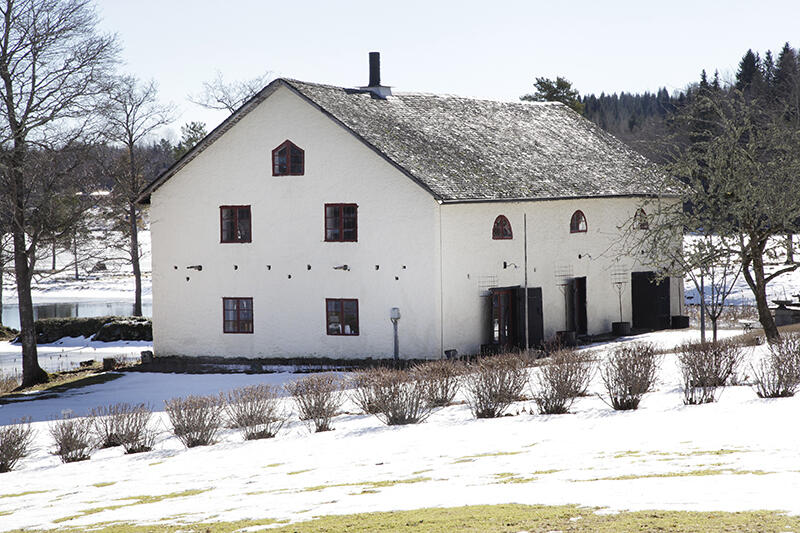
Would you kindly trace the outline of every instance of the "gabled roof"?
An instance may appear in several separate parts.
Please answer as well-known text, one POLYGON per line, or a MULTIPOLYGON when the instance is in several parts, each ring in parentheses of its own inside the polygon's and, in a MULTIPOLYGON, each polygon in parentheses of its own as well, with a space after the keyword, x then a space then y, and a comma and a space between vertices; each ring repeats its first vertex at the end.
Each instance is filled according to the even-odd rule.
POLYGON ((337 122, 441 201, 448 202, 658 195, 666 192, 663 179, 646 159, 561 103, 510 103, 441 95, 402 93, 376 100, 368 93, 352 91, 344 88, 279 78, 271 83, 233 114, 194 148, 143 190, 139 201, 147 201, 152 192, 283 84, 337 122))

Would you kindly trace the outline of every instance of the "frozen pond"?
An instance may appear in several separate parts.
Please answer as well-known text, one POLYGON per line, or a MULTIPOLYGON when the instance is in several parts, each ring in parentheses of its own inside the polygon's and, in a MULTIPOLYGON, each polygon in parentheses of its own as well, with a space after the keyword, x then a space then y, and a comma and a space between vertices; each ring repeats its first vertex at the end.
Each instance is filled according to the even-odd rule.
MULTIPOLYGON (((85 317, 104 316, 128 316, 133 314, 133 303, 129 301, 75 301, 71 302, 45 303, 34 303, 34 319, 47 318, 85 317)), ((2 305, 2 324, 15 329, 19 329, 18 305, 14 304, 2 305)), ((142 304, 143 316, 152 316, 152 302, 147 301, 142 304)))

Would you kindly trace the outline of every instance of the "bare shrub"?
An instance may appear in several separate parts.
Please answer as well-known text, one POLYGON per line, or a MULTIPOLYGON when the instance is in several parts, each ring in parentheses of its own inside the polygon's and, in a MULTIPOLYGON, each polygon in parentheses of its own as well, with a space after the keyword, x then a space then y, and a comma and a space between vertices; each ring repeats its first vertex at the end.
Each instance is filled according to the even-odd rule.
POLYGON ((365 386, 369 391, 375 415, 383 422, 388 425, 402 425, 422 422, 429 416, 434 408, 428 401, 428 392, 429 382, 417 379, 413 372, 383 368, 375 368, 364 373, 367 382, 365 386))
POLYGON ((760 398, 777 398, 794 396, 800 384, 800 334, 785 334, 779 340, 769 346, 769 353, 756 365, 751 365, 754 378, 754 388, 760 398))
POLYGON ((540 366, 536 374, 533 398, 540 414, 563 414, 568 412, 575 398, 585 394, 587 390, 594 372, 594 363, 590 356, 573 350, 561 350, 553 354, 550 359, 540 366))
POLYGON ((708 403, 716 401, 716 388, 723 386, 730 380, 735 380, 737 371, 741 363, 743 356, 742 349, 735 341, 724 341, 700 343, 696 342, 683 343, 678 349, 678 361, 683 380, 684 400, 685 405, 692 405, 708 403))
POLYGON ((152 409, 145 404, 133 405, 125 403, 120 403, 113 405, 103 406, 94 409, 90 412, 94 420, 94 425, 99 441, 99 447, 104 448, 123 446, 127 454, 151 451, 155 441, 155 431, 148 425, 152 415, 152 409))
POLYGON ((228 392, 225 410, 231 426, 240 430, 246 440, 254 440, 274 437, 284 424, 287 417, 281 407, 280 388, 265 384, 258 384, 235 389, 228 392))
POLYGON ((527 371, 523 360, 514 354, 501 354, 503 355, 485 357, 480 359, 474 364, 470 366, 465 385, 467 400, 473 415, 477 418, 493 418, 501 416, 512 403, 519 400, 527 380, 527 371))
POLYGON ((30 418, 25 418, 21 420, 15 421, 12 425, 0 426, 0 473, 11 471, 14 468, 18 461, 28 455, 33 440, 34 432, 30 425, 30 418))
POLYGON ((461 385, 461 381, 465 371, 464 364, 458 361, 442 359, 421 364, 413 369, 417 379, 427 384, 425 391, 427 404, 431 407, 444 407, 452 403, 461 385))
POLYGON ((616 410, 626 410, 637 409, 643 395, 651 390, 655 383, 660 360, 660 356, 652 343, 644 342, 621 345, 613 350, 601 367, 600 373, 602 381, 609 397, 611 407, 616 410))
POLYGON ((8 375, 0 373, 0 394, 6 394, 11 392, 15 389, 20 385, 20 381, 17 377, 12 375, 8 375))
POLYGON ((93 434, 94 423, 92 417, 76 418, 72 415, 65 415, 62 419, 52 422, 49 428, 50 433, 56 444, 54 454, 59 456, 64 463, 68 463, 89 460, 91 451, 97 446, 93 434))
POLYGON ((213 444, 216 440, 218 433, 222 427, 224 403, 220 396, 211 395, 207 396, 188 396, 184 398, 175 398, 165 401, 166 410, 173 428, 173 432, 183 443, 188 448, 213 444))
POLYGON ((362 369, 354 372, 350 379, 350 385, 352 389, 350 396, 352 400, 361 411, 365 414, 377 414, 374 394, 372 373, 376 369, 362 369))
POLYGON ((299 417, 317 432, 327 431, 333 429, 330 424, 340 407, 343 399, 340 393, 342 388, 341 380, 336 376, 329 374, 313 374, 286 384, 286 390, 294 399, 299 411, 299 417))

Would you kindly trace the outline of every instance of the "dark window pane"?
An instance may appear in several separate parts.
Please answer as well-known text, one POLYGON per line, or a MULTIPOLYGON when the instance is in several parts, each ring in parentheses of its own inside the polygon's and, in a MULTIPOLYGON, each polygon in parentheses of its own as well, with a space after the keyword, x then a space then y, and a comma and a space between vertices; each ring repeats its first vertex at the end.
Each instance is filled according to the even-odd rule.
POLYGON ((234 229, 235 225, 233 220, 227 220, 223 219, 222 224, 222 242, 230 242, 235 240, 234 229))
POLYGON ((343 215, 345 216, 354 217, 356 216, 356 206, 342 206, 343 215))
POLYGON ((303 152, 299 149, 295 147, 291 147, 291 174, 303 174, 304 160, 303 152))
POLYGON ((239 241, 248 242, 250 241, 251 231, 251 224, 250 207, 245 208, 240 208, 238 211, 238 218, 237 222, 238 238, 239 241))
POLYGON ((274 168, 273 173, 278 175, 287 174, 287 149, 285 146, 278 150, 274 154, 274 162, 273 160, 274 168))

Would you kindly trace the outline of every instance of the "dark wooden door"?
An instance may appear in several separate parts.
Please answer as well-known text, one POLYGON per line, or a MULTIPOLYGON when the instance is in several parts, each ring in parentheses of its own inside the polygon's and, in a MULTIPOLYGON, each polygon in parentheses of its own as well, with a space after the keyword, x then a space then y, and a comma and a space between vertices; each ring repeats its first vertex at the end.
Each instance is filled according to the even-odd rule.
POLYGON ((515 315, 515 291, 511 289, 492 289, 491 293, 492 299, 492 318, 491 327, 492 343, 503 346, 512 344, 516 344, 517 333, 515 315))
MULTIPOLYGON (((542 289, 538 287, 532 288, 528 287, 528 324, 529 346, 534 347, 539 346, 543 340, 543 312, 542 289)), ((525 320, 524 297, 525 289, 521 286, 517 291, 517 296, 518 332, 518 348, 525 349, 525 320)))
POLYGON ((633 272, 631 287, 632 309, 632 326, 636 329, 647 329, 652 330, 665 329, 670 326, 670 279, 666 278, 657 283, 655 272, 633 272))
POLYGON ((579 335, 587 333, 588 326, 587 307, 587 277, 579 277, 573 279, 573 289, 572 293, 573 301, 573 329, 579 335))

